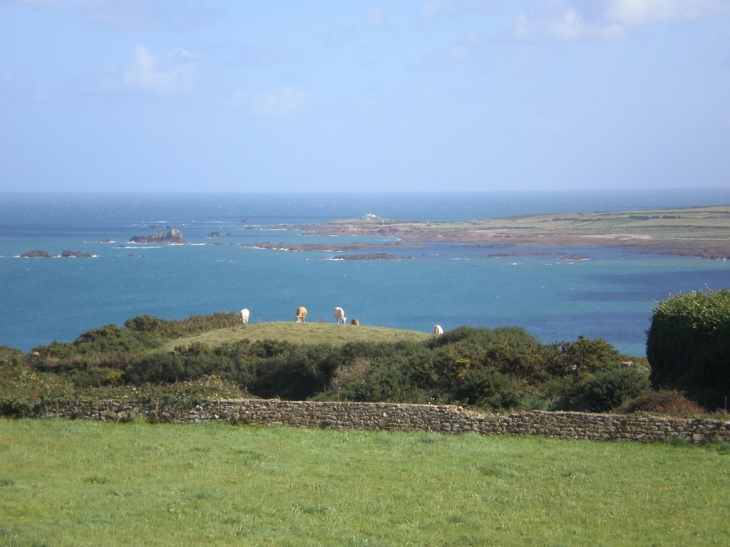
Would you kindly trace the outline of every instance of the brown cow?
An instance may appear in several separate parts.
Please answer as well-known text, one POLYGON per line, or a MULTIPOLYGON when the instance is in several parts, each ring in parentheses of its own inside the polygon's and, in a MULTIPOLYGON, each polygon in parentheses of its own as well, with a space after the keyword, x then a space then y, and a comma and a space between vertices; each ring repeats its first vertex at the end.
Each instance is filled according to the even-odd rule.
POLYGON ((295 316, 295 321, 298 322, 304 323, 307 315, 307 311, 305 307, 301 306, 299 306, 296 311, 295 316))
POLYGON ((355 325, 356 326, 360 325, 359 319, 355 318, 351 320, 351 325, 355 325))

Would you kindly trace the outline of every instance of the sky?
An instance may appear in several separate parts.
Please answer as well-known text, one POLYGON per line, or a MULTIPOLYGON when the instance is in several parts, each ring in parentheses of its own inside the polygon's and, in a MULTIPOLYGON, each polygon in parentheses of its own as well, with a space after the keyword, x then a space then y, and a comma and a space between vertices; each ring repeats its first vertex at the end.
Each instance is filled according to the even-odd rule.
POLYGON ((585 190, 730 187, 730 0, 402 0, 395 2, 160 0, 0 0, 0 191, 205 192, 311 192, 585 190))

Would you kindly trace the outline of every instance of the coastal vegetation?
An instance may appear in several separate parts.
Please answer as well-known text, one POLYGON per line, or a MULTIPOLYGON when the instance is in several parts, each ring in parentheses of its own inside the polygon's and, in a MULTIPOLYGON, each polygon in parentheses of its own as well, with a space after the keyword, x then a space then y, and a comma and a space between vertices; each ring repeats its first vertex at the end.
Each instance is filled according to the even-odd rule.
POLYGON ((648 359, 622 355, 603 339, 584 338, 545 345, 519 327, 484 328, 460 327, 436 337, 417 332, 375 327, 293 322, 241 325, 238 314, 228 312, 171 321, 144 315, 128 319, 123 326, 109 325, 82 333, 72 344, 55 342, 33 348, 28 354, 0 345, 0 415, 19 417, 42 414, 43 401, 110 398, 169 401, 184 406, 215 398, 257 397, 293 400, 457 404, 494 412, 534 409, 600 412, 654 412, 693 416, 706 410, 725 411, 730 390, 730 293, 728 289, 677 295, 657 305, 648 334, 648 359))
POLYGON ((73 546, 90 545, 490 545, 516 546, 533 545, 727 545, 730 538, 728 490, 730 486, 729 451, 727 445, 649 444, 610 442, 591 443, 528 437, 349 431, 205 424, 191 427, 135 422, 123 424, 82 421, 0 420, 0 544, 11 547, 33 545, 73 546))
POLYGON ((694 291, 687 294, 680 294, 659 303, 654 312, 647 340, 647 355, 652 368, 651 378, 654 384, 687 391, 694 399, 711 408, 723 407, 727 410, 727 400, 730 395, 730 290, 725 288, 717 291, 694 291))
POLYGON ((42 401, 90 398, 157 399, 189 406, 211 398, 259 397, 298 400, 459 404, 495 412, 528 409, 606 411, 634 410, 688 414, 702 412, 678 391, 671 396, 652 396, 647 359, 622 355, 604 340, 583 338, 544 345, 520 327, 505 327, 496 329, 460 327, 435 338, 422 333, 385 328, 314 323, 266 323, 242 326, 236 313, 219 313, 174 321, 140 315, 126 321, 124 327, 109 325, 83 333, 72 343, 54 343, 35 347, 27 354, 6 347, 0 348, 2 372, 0 376, 0 412, 13 416, 30 416, 42 411, 42 401))

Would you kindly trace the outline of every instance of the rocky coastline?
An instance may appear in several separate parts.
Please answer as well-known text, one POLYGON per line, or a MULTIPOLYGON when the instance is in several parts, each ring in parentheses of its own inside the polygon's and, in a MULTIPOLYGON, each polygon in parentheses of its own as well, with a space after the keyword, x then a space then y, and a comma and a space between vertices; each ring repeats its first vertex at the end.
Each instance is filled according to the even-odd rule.
POLYGON ((394 244, 384 243, 361 243, 339 244, 303 244, 281 243, 276 244, 269 242, 260 242, 256 243, 245 243, 240 245, 243 247, 261 249, 296 251, 337 251, 342 252, 369 249, 377 249, 398 247, 401 248, 405 246, 398 243, 394 244))
POLYGON ((415 246, 425 243, 453 243, 478 244, 494 248, 513 248, 528 247, 537 248, 582 247, 621 247, 638 253, 657 253, 717 260, 730 260, 730 239, 725 238, 675 237, 660 238, 633 234, 578 234, 556 233, 520 233, 516 231, 486 230, 466 227, 452 228, 443 228, 425 223, 408 223, 394 222, 390 224, 355 224, 333 223, 292 227, 292 229, 319 236, 395 237, 401 240, 403 246, 415 246))

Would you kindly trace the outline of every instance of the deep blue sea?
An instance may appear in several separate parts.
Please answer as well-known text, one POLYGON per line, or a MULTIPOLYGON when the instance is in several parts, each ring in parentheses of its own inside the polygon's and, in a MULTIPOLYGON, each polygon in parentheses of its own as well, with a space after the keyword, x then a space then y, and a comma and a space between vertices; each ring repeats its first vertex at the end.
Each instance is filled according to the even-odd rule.
POLYGON ((144 313, 169 319, 248 307, 252 321, 292 320, 296 306, 307 306, 310 320, 334 321, 331 310, 338 305, 360 323, 428 331, 437 323, 448 329, 461 325, 486 326, 521 325, 545 342, 574 339, 579 335, 605 338, 626 354, 644 355, 645 334, 655 302, 675 293, 730 285, 730 262, 641 253, 621 248, 533 249, 587 255, 589 260, 571 262, 548 256, 488 258, 486 254, 510 251, 455 244, 428 244, 398 252, 415 260, 365 261, 335 261, 333 252, 292 252, 244 248, 239 244, 256 242, 341 243, 356 240, 392 242, 389 238, 374 239, 335 237, 319 238, 288 230, 251 230, 246 226, 296 225, 371 214, 406 220, 458 221, 537 213, 624 210, 730 204, 730 189, 597 192, 406 194, 0 194, 0 342, 26 351, 35 345, 74 340, 83 331, 144 313), (192 245, 129 245, 132 235, 156 232, 152 225, 176 227, 192 245), (38 248, 59 256, 63 250, 90 252, 94 258, 20 259, 19 254, 38 248), (205 236, 213 231, 232 234, 214 241, 205 236), (98 243, 108 237, 116 243, 98 243))

